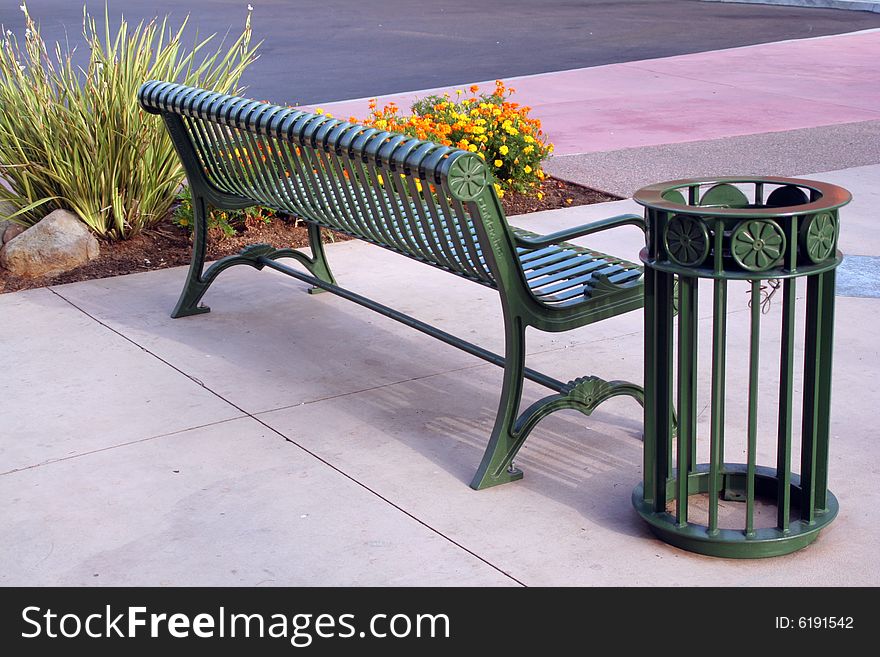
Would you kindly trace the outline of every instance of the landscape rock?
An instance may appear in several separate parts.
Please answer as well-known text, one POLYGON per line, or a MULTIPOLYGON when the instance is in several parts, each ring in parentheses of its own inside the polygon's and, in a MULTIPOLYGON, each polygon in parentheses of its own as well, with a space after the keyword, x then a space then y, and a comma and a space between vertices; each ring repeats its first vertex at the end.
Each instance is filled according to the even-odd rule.
POLYGON ((14 213, 16 209, 12 204, 7 201, 0 200, 0 245, 6 241, 5 234, 6 229, 11 225, 15 225, 16 223, 5 218, 14 213))
POLYGON ((10 241, 26 230, 27 226, 10 221, 5 221, 0 223, 5 224, 2 234, 0 234, 0 243, 6 243, 10 241))
POLYGON ((99 244, 95 238, 75 214, 65 210, 55 210, 36 224, 4 244, 0 252, 0 265, 18 276, 33 278, 57 275, 85 264, 99 255, 99 244))

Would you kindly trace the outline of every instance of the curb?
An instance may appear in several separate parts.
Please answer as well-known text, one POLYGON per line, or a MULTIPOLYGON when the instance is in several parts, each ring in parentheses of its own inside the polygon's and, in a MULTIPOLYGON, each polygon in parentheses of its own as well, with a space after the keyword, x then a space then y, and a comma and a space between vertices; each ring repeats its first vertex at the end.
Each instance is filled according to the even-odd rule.
POLYGON ((880 13, 880 2, 876 2, 865 0, 700 0, 704 2, 722 2, 748 4, 756 4, 821 8, 828 8, 846 10, 880 13))

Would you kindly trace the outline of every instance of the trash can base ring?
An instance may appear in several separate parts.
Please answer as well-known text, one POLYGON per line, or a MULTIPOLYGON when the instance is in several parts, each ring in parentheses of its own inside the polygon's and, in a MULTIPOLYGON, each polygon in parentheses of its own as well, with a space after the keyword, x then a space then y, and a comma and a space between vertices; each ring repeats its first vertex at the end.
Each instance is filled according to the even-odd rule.
MULTIPOLYGON (((792 517, 788 531, 784 532, 775 527, 758 528, 748 537, 742 529, 719 529, 710 536, 708 526, 690 522, 683 526, 678 526, 674 515, 666 511, 655 512, 652 504, 644 500, 643 484, 636 485, 632 495, 633 506, 658 538, 679 548, 706 555, 727 558, 757 558, 778 556, 794 552, 805 547, 817 538, 820 530, 834 519, 839 508, 837 499, 831 492, 827 491, 827 509, 817 512, 812 523, 808 523, 796 517, 800 492, 800 478, 793 473, 791 477, 792 517)), ((771 490, 776 491, 777 481, 775 470, 758 466, 755 477, 756 498, 772 501, 776 498, 760 493, 771 490)), ((746 477, 746 466, 742 464, 725 464, 722 474, 723 490, 739 490, 746 477)), ((690 495, 708 492, 709 476, 708 465, 702 464, 688 476, 688 487, 690 495)), ((668 501, 673 500, 675 480, 670 479, 668 501)))

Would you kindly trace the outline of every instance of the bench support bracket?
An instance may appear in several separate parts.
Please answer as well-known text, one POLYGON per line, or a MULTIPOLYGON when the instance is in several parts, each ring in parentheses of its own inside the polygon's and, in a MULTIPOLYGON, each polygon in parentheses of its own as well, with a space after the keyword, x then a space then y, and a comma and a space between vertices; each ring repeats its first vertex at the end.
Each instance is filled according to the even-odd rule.
MULTIPOLYGON (((184 288, 171 317, 176 318, 209 312, 209 307, 199 303, 206 291, 221 272, 230 267, 243 264, 262 270, 266 260, 274 260, 278 258, 294 258, 317 278, 328 283, 335 284, 335 280, 329 267, 321 238, 320 227, 312 223, 308 224, 310 249, 313 255, 309 257, 301 252, 290 248, 277 249, 268 244, 262 243, 248 245, 238 253, 223 258, 213 263, 206 271, 204 268, 207 244, 207 204, 204 198, 194 194, 193 199, 194 231, 193 240, 193 255, 184 288)), ((324 290, 316 286, 309 290, 310 294, 324 290)))
POLYGON ((491 437, 479 468, 471 483, 471 487, 478 490, 517 480, 523 477, 523 472, 514 466, 514 459, 530 433, 541 420, 555 411, 566 409, 575 409, 588 416, 603 402, 615 396, 629 395, 644 407, 644 391, 642 387, 626 381, 606 381, 598 377, 590 376, 578 378, 561 386, 556 394, 539 399, 519 415, 524 376, 525 334, 521 319, 514 318, 506 323, 506 356, 504 380, 498 413, 491 437))

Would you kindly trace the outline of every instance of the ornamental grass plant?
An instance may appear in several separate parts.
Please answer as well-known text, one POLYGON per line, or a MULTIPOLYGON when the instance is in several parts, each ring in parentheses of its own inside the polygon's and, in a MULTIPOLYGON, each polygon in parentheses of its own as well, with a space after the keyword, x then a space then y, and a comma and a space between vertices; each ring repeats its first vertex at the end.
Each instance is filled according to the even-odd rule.
POLYGON ((509 100, 516 90, 498 79, 490 93, 481 93, 478 85, 437 96, 433 95, 418 100, 411 106, 411 115, 402 115, 396 103, 389 103, 379 110, 375 99, 370 101, 370 115, 365 123, 378 129, 404 133, 417 138, 457 147, 474 152, 490 164, 499 196, 510 190, 538 198, 542 197, 541 184, 545 177, 541 164, 553 152, 553 145, 546 139, 539 120, 530 117, 531 108, 509 100))
POLYGON ((117 31, 111 32, 106 7, 103 28, 83 8, 83 34, 89 56, 86 69, 74 65, 71 51, 57 44, 50 50, 41 37, 39 27, 23 3, 26 28, 22 41, 11 31, 4 31, 0 45, 0 176, 10 188, 0 184, 0 200, 9 201, 17 210, 13 218, 29 226, 58 207, 74 211, 98 236, 108 239, 126 239, 166 218, 185 175, 162 122, 144 112, 137 103, 137 90, 144 81, 155 79, 174 81, 227 93, 237 93, 241 74, 257 57, 258 44, 252 44, 251 11, 249 7, 242 33, 230 43, 226 38, 214 49, 212 36, 185 47, 182 36, 188 19, 174 31, 166 18, 130 25, 123 18, 117 31))

